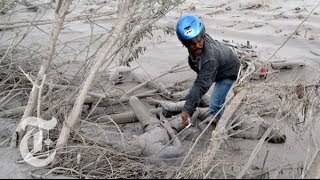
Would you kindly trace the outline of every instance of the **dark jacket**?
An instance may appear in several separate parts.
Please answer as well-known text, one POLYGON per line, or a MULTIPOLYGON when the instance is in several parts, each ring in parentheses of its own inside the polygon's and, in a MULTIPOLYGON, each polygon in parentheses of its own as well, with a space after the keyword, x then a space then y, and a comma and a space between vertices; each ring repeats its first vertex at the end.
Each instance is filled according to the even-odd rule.
POLYGON ((197 76, 189 93, 187 97, 186 102, 184 106, 184 111, 188 112, 192 116, 202 97, 210 88, 214 81, 215 82, 227 78, 235 80, 237 77, 240 66, 240 62, 237 56, 232 49, 211 38, 207 33, 204 38, 205 42, 203 52, 199 58, 195 60, 189 55, 188 59, 189 65, 196 73, 197 71, 197 76))

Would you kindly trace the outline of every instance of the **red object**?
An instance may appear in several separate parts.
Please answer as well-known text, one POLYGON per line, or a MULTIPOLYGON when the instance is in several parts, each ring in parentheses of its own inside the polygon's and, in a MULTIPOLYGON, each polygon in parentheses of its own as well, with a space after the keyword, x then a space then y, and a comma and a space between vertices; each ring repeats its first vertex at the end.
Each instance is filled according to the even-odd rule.
POLYGON ((260 69, 260 78, 266 78, 267 76, 268 68, 264 67, 263 67, 261 68, 260 69))

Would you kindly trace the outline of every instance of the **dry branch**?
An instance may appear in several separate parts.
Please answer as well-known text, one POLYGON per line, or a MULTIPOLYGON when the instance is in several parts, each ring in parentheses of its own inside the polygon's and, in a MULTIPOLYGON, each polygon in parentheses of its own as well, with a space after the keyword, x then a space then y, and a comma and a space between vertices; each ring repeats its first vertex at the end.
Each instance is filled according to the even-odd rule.
MULTIPOLYGON (((18 28, 32 26, 44 25, 48 24, 51 24, 55 21, 49 20, 41 20, 37 21, 16 21, 4 23, 0 23, 0 29, 4 30, 7 29, 18 28)), ((90 15, 81 15, 81 16, 65 18, 65 21, 63 22, 68 22, 84 20, 89 19, 95 19, 97 18, 107 16, 105 17, 115 14, 115 12, 104 12, 106 13, 102 13, 90 15)))
MULTIPOLYGON (((212 133, 212 136, 210 140, 211 141, 207 150, 205 153, 204 158, 196 159, 196 160, 192 162, 191 166, 194 167, 198 167, 201 163, 201 167, 206 171, 210 172, 212 169, 212 162, 215 157, 218 150, 219 150, 222 143, 226 141, 224 140, 229 137, 227 135, 227 129, 226 131, 227 126, 235 112, 237 111, 240 106, 242 101, 246 96, 247 92, 248 92, 247 89, 242 89, 230 99, 229 103, 226 107, 225 111, 222 116, 220 120, 219 120, 215 129, 212 133)), ((215 115, 208 124, 207 126, 198 137, 189 151, 182 162, 180 167, 179 170, 180 172, 182 169, 184 164, 198 142, 205 131, 208 129, 215 117, 215 115)), ((178 177, 180 176, 179 174, 178 177)))
POLYGON ((186 68, 188 66, 184 66, 180 67, 174 66, 174 67, 170 69, 170 70, 159 75, 155 77, 150 80, 143 82, 140 84, 127 91, 120 99, 120 101, 124 99, 128 98, 129 95, 136 90, 147 85, 147 84, 156 80, 168 74, 173 73, 176 71, 186 68))
POLYGON ((21 125, 22 120, 26 118, 31 116, 36 107, 39 90, 40 84, 43 77, 46 73, 49 66, 53 58, 53 57, 55 50, 55 46, 59 35, 68 9, 71 3, 71 1, 67 0, 61 0, 62 3, 59 9, 57 9, 52 29, 47 47, 46 54, 45 58, 41 65, 36 79, 29 97, 28 103, 23 115, 22 119, 17 127, 17 128, 12 140, 11 146, 15 146, 19 144, 24 134, 21 125))
POLYGON ((23 114, 24 110, 25 110, 26 106, 21 106, 23 107, 18 107, 13 109, 7 110, 0 112, 0 117, 4 117, 16 115, 21 114, 23 114))
MULTIPOLYGON (((218 150, 219 150, 222 143, 225 142, 226 137, 228 137, 227 134, 226 128, 230 120, 241 104, 242 100, 246 97, 247 91, 246 89, 241 89, 232 99, 232 100, 228 106, 227 104, 225 111, 222 116, 220 120, 219 120, 215 129, 212 133, 211 142, 208 149, 210 149, 208 152, 207 159, 211 160, 215 157, 218 150)), ((204 163, 204 167, 207 167, 204 169, 210 169, 211 167, 211 162, 209 161, 205 162, 204 163)))
POLYGON ((125 1, 120 10, 118 20, 107 42, 103 46, 100 51, 97 57, 98 58, 96 62, 92 67, 85 81, 82 86, 77 99, 73 107, 73 108, 65 122, 63 126, 57 142, 57 147, 63 147, 66 143, 68 139, 71 130, 77 121, 81 113, 83 104, 88 93, 95 79, 96 75, 98 71, 106 62, 111 51, 113 47, 117 42, 120 38, 125 28, 125 26, 128 22, 133 12, 132 11, 136 8, 132 7, 135 2, 127 0, 129 1, 125 1))
POLYGON ((315 154, 314 157, 314 158, 309 170, 308 171, 306 177, 308 179, 319 179, 320 177, 320 150, 318 149, 315 154))

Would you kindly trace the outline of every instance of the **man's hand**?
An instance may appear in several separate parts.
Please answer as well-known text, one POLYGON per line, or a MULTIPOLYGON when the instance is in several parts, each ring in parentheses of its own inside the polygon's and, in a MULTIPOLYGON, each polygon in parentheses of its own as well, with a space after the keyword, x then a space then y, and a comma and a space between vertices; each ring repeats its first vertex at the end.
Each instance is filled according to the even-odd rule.
POLYGON ((183 111, 181 114, 182 122, 182 123, 184 126, 188 126, 190 124, 188 123, 192 123, 190 121, 191 117, 189 113, 183 111))

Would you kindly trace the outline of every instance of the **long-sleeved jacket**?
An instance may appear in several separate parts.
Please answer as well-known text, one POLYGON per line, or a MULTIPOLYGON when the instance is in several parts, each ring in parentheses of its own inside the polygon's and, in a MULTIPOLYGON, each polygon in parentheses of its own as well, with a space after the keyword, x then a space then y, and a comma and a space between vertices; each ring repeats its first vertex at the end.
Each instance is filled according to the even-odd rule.
POLYGON ((188 112, 192 116, 196 108, 200 102, 201 98, 210 88, 214 81, 215 82, 227 78, 235 80, 237 77, 240 66, 240 62, 237 56, 232 49, 211 38, 207 33, 204 38, 205 42, 203 51, 201 56, 194 60, 193 60, 191 55, 189 55, 188 60, 190 66, 196 73, 197 71, 197 76, 189 93, 187 97, 186 102, 184 106, 184 111, 188 112))

